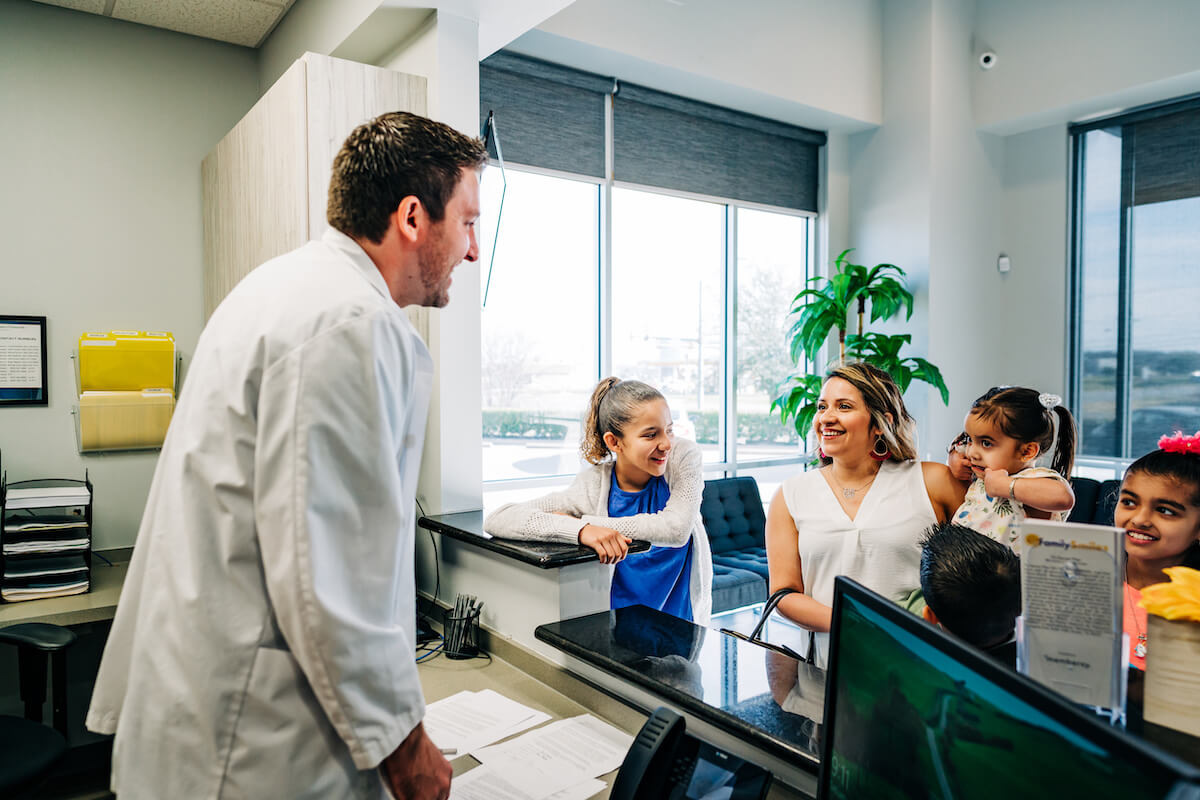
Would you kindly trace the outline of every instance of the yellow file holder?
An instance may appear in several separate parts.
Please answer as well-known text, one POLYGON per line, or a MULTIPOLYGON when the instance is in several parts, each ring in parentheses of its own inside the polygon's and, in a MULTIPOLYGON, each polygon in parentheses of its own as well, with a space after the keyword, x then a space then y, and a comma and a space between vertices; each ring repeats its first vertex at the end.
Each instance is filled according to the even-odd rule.
POLYGON ((80 450, 131 449, 161 447, 172 415, 174 404, 174 393, 165 389, 149 389, 141 391, 84 391, 79 399, 80 450))
POLYGON ((173 393, 176 389, 176 351, 173 336, 170 332, 111 331, 107 332, 87 332, 81 335, 79 342, 79 375, 81 392, 96 391, 139 391, 145 389, 165 389, 173 393))

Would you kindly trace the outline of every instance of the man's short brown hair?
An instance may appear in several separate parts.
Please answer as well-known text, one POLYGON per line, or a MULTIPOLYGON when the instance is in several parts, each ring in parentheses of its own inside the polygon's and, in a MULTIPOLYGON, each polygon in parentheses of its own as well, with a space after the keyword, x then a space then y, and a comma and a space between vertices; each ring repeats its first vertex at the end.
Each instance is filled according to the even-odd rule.
POLYGON ((486 162, 487 156, 482 140, 465 135, 446 125, 409 112, 389 112, 361 125, 350 134, 334 159, 328 197, 327 220, 332 227, 353 238, 381 242, 387 230, 390 216, 406 196, 416 196, 434 222, 443 219, 446 205, 459 182, 462 168, 480 169, 486 162))

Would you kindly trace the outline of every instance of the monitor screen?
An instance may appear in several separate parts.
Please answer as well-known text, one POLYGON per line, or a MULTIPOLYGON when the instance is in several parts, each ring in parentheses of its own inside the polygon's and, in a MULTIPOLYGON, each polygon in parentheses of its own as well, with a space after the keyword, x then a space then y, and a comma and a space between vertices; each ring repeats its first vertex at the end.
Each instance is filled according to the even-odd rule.
POLYGON ((1196 779, 1196 769, 1125 734, 847 578, 836 579, 820 779, 820 798, 873 798, 1084 797, 1165 798, 1180 778, 1196 779))

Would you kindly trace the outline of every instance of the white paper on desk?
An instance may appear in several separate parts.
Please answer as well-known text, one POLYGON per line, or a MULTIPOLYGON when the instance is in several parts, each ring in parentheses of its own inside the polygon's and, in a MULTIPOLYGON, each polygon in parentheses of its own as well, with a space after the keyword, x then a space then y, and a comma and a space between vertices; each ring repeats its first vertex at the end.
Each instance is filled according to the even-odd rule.
POLYGON ((529 794, 507 782, 503 777, 487 766, 482 765, 452 780, 450 800, 586 800, 604 789, 606 785, 604 781, 593 779, 586 780, 551 795, 546 795, 540 791, 536 794, 529 794))
POLYGON ((539 786, 552 793, 568 788, 588 778, 593 778, 611 771, 620 766, 633 740, 633 736, 625 733, 591 715, 585 714, 572 718, 558 721, 505 743, 472 751, 471 755, 518 787, 539 786))
POLYGON ((439 748, 455 748, 460 755, 487 745, 548 720, 549 715, 514 701, 488 688, 479 692, 463 691, 427 706, 424 725, 427 734, 439 748))

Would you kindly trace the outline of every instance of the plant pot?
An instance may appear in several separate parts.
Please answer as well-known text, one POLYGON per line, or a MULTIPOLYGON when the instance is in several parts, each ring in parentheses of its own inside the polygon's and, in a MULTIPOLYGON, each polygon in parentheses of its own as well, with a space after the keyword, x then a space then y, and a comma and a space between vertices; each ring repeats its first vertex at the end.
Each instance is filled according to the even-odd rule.
POLYGON ((1200 622, 1181 620, 1169 620, 1154 614, 1148 614, 1147 647, 1144 705, 1144 720, 1196 736, 1200 736, 1200 622))

